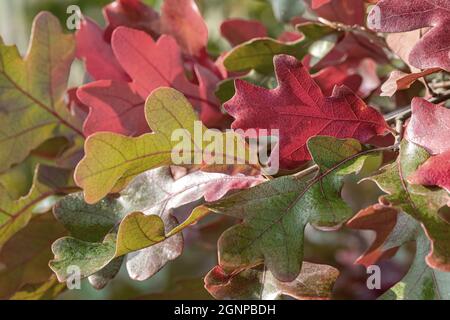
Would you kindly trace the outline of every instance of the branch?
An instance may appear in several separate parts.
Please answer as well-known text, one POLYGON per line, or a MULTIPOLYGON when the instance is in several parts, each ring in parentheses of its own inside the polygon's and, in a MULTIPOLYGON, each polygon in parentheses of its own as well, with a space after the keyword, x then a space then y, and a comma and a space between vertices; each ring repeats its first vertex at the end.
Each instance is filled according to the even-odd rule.
MULTIPOLYGON (((387 114, 384 116, 385 120, 389 123, 395 122, 396 119, 403 119, 411 114, 411 105, 407 106, 399 109, 387 114)), ((448 91, 443 94, 432 98, 428 100, 429 102, 437 104, 447 101, 450 97, 450 91, 448 91)))

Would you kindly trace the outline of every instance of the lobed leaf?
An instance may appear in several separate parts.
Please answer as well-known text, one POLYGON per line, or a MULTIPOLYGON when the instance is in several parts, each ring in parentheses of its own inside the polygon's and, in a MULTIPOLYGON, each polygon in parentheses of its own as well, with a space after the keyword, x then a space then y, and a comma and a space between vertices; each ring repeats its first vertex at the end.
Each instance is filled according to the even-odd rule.
POLYGON ((363 101, 347 88, 343 86, 335 87, 332 97, 325 97, 319 87, 313 80, 304 66, 294 58, 286 55, 275 56, 274 61, 278 83, 278 87, 272 90, 265 89, 239 80, 235 81, 236 95, 223 106, 235 119, 231 127, 235 129, 279 129, 280 159, 280 167, 287 169, 294 169, 312 158, 306 145, 309 138, 319 135, 326 135, 338 138, 354 138, 365 143, 375 136, 384 134, 390 130, 382 115, 374 109, 366 105, 363 101))
POLYGON ((450 59, 448 43, 448 39, 450 15, 450 5, 447 1, 435 0, 429 0, 425 1, 419 0, 380 0, 368 15, 368 26, 374 30, 384 32, 406 32, 427 27, 432 27, 413 48, 409 55, 409 63, 420 69, 436 68, 437 67, 449 71, 450 69, 450 59))
POLYGON ((119 265, 119 257, 127 254, 126 261, 128 272, 133 279, 144 280, 152 276, 162 268, 167 262, 176 258, 181 254, 183 244, 182 235, 178 234, 181 230, 200 219, 208 213, 200 208, 194 211, 188 219, 179 225, 171 215, 172 210, 204 197, 208 201, 217 200, 230 190, 250 187, 263 181, 262 177, 245 176, 240 174, 233 176, 217 173, 193 172, 174 181, 169 167, 164 167, 148 171, 136 177, 130 185, 120 193, 120 197, 108 197, 93 205, 85 203, 81 193, 69 195, 59 202, 54 210, 56 217, 62 222, 75 238, 62 238, 54 245, 55 261, 51 263, 51 267, 58 275, 58 279, 64 279, 65 275, 63 268, 67 263, 61 264, 62 260, 67 260, 71 263, 77 262, 67 249, 73 247, 80 246, 80 255, 90 255, 92 251, 97 251, 99 244, 106 252, 94 267, 82 265, 84 275, 88 276, 96 272, 89 280, 103 286, 105 274, 110 274, 109 270, 101 269, 106 266, 114 274, 115 267, 109 263, 119 265), (105 238, 114 238, 114 251, 109 249, 109 242, 100 243, 105 238))
POLYGON ((71 181, 70 170, 60 169, 41 165, 36 168, 32 187, 27 195, 17 200, 11 197, 6 189, 0 185, 0 246, 4 244, 17 232, 26 226, 32 217, 33 211, 38 204, 53 195, 70 190, 69 185, 71 181))
POLYGON ((232 49, 224 58, 224 64, 227 70, 231 72, 237 72, 255 70, 266 75, 272 73, 274 69, 273 62, 275 55, 281 54, 285 54, 293 56, 300 60, 308 54, 309 47, 315 42, 323 38, 328 35, 335 33, 333 29, 325 26, 313 24, 300 25, 298 28, 302 33, 304 37, 294 42, 285 43, 280 41, 269 38, 258 38, 250 40, 232 49))
POLYGON ((205 287, 212 296, 216 299, 225 300, 236 299, 245 300, 251 299, 266 300, 273 300, 280 299, 285 295, 301 300, 308 300, 312 299, 317 300, 329 299, 335 282, 339 274, 338 270, 330 266, 304 262, 300 273, 294 281, 290 282, 280 282, 268 271, 261 267, 250 269, 243 271, 238 274, 229 275, 225 274, 219 265, 214 268, 205 276, 205 287))
MULTIPOLYGON (((64 228, 49 214, 45 214, 36 217, 24 228, 18 232, 7 242, 2 247, 0 254, 0 299, 7 299, 25 294, 20 292, 24 286, 43 286, 51 276, 51 271, 48 267, 48 262, 52 256, 50 248, 50 244, 58 238, 66 234, 64 228)), ((34 290, 28 289, 28 294, 37 293, 35 288, 34 290)))
POLYGON ((383 300, 450 300, 450 273, 437 270, 432 268, 425 262, 426 256, 429 252, 431 248, 430 241, 416 221, 410 219, 408 229, 398 231, 407 234, 402 236, 403 239, 413 238, 416 242, 416 248, 415 257, 407 274, 403 277, 401 281, 391 288, 379 298, 383 300))
POLYGON ((352 209, 340 198, 340 193, 345 176, 360 170, 368 158, 377 155, 361 155, 362 147, 356 140, 339 140, 335 138, 318 136, 309 139, 308 146, 319 169, 318 175, 310 180, 300 179, 290 176, 278 178, 210 204, 204 206, 211 211, 235 217, 243 220, 243 222, 227 230, 221 237, 218 244, 219 256, 219 264, 226 273, 236 272, 258 265, 263 262, 276 279, 285 282, 293 281, 300 273, 303 257, 303 232, 307 224, 311 223, 317 227, 326 229, 335 228, 352 216, 352 209))
POLYGON ((30 46, 26 56, 23 60, 16 48, 11 46, 6 46, 0 38, 0 125, 3 129, 0 133, 0 172, 7 170, 13 165, 21 162, 35 149, 48 139, 63 135, 68 137, 78 134, 82 134, 70 113, 64 101, 64 96, 67 89, 67 82, 71 65, 75 54, 75 45, 73 36, 63 34, 62 29, 56 17, 46 12, 42 12, 34 19, 30 46))
MULTIPOLYGON (((98 133, 91 136, 86 140, 85 149, 86 155, 76 168, 75 179, 79 186, 83 188, 87 203, 95 203, 112 191, 125 184, 137 175, 150 169, 172 164, 172 153, 181 151, 174 149, 180 141, 172 141, 172 135, 176 129, 183 131, 189 137, 188 148, 183 156, 188 158, 190 164, 194 164, 194 157, 202 156, 204 150, 210 144, 203 141, 197 142, 193 140, 196 117, 192 107, 183 95, 174 89, 166 88, 161 88, 154 91, 147 101, 146 106, 146 118, 154 133, 146 134, 136 138, 128 137, 112 133, 98 133), (104 157, 107 153, 108 157, 104 157)), ((225 146, 224 152, 217 152, 214 156, 216 163, 226 163, 231 160, 235 163, 248 163, 248 156, 244 155, 243 160, 233 149, 245 146, 245 141, 234 133, 230 136, 235 142, 233 148, 227 150, 225 146)), ((201 130, 206 130, 203 125, 201 130)))
POLYGON ((407 179, 410 175, 416 171, 418 167, 426 161, 430 156, 426 150, 406 140, 402 142, 399 157, 396 162, 387 166, 381 174, 368 178, 376 183, 382 191, 388 194, 384 199, 392 205, 400 209, 422 223, 425 231, 431 242, 431 250, 426 258, 427 263, 432 267, 444 271, 450 271, 449 241, 450 233, 450 225, 445 219, 440 216, 440 212, 441 208, 445 207, 449 201, 449 194, 444 190, 430 190, 422 186, 410 184, 407 179))

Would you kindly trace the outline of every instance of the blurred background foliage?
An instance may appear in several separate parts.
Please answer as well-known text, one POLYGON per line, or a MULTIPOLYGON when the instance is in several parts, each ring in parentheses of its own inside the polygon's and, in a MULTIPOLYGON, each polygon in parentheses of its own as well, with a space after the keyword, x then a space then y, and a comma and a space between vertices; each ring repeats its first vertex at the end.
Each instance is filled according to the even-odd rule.
MULTIPOLYGON (((88 16, 97 21, 100 25, 104 25, 101 8, 112 1, 105 0, 0 0, 0 32, 6 41, 12 43, 17 44, 22 53, 25 51, 28 44, 30 29, 32 21, 35 15, 41 11, 46 10, 51 12, 60 18, 61 22, 65 24, 67 17, 66 11, 68 6, 72 5, 76 5, 80 7, 84 15, 88 16)), ((271 7, 265 0, 199 0, 197 2, 208 25, 210 32, 210 53, 217 54, 230 47, 220 36, 219 31, 220 24, 225 18, 234 17, 241 17, 260 20, 265 24, 272 36, 278 34, 283 30, 284 26, 278 23, 274 17, 271 7)), ((142 0, 147 4, 157 9, 160 7, 162 0, 142 0)))
MULTIPOLYGON (((94 289, 84 279, 80 290, 68 290, 61 295, 59 299, 184 299, 211 298, 203 288, 203 276, 217 263, 216 244, 220 234, 233 223, 222 217, 215 217, 213 221, 207 221, 185 234, 185 247, 183 255, 169 264, 153 278, 142 282, 130 280, 123 266, 119 275, 105 289, 98 291, 94 289)), ((369 291, 365 283, 367 275, 363 267, 353 265, 353 261, 367 248, 373 237, 372 232, 357 232, 346 229, 336 232, 327 233, 308 228, 305 247, 305 259, 312 262, 330 264, 340 269, 341 275, 336 285, 334 299, 350 299, 361 298, 372 299, 379 295, 380 291, 369 291)), ((95 20, 101 25, 105 25, 101 8, 111 0, 0 0, 0 34, 6 43, 17 45, 21 53, 25 54, 28 44, 32 21, 35 15, 44 9, 58 16, 64 26, 68 16, 66 12, 68 5, 79 5, 83 14, 95 20)), ((197 2, 208 25, 210 42, 208 48, 211 54, 216 55, 231 48, 229 44, 220 37, 219 28, 221 22, 227 18, 238 17, 260 20, 267 28, 271 36, 276 36, 284 30, 293 30, 293 26, 277 23, 270 5, 267 0, 198 0, 197 2)), ((375 185, 370 183, 356 184, 357 178, 352 178, 346 186, 344 192, 347 201, 357 210, 375 202, 379 194, 375 185)), ((403 276, 412 257, 411 250, 402 249, 393 260, 380 263, 380 267, 390 270, 382 280, 384 289, 389 287, 403 276)), ((81 84, 84 76, 82 63, 77 61, 72 71, 71 85, 81 84)), ((144 2, 159 10, 162 0, 144 0, 144 2)))

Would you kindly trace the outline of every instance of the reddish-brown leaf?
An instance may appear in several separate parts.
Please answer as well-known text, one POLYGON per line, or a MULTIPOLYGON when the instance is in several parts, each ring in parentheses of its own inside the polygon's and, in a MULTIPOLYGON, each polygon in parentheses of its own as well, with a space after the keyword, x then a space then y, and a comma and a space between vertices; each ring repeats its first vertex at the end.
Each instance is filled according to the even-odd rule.
POLYGON ((398 70, 394 70, 390 75, 389 79, 385 82, 381 88, 382 92, 381 96, 387 96, 392 97, 397 91, 402 90, 408 89, 414 82, 421 78, 440 71, 442 70, 439 68, 433 68, 431 69, 427 69, 421 72, 413 73, 408 74, 398 70))
POLYGON ((149 131, 148 125, 145 119, 144 108, 145 101, 137 92, 133 83, 129 83, 106 80, 102 80, 85 85, 77 92, 78 98, 86 105, 91 106, 89 113, 84 124, 83 131, 88 136, 96 132, 103 131, 121 133, 133 136, 137 136, 149 131))
POLYGON ((353 25, 357 24, 362 25, 364 24, 365 10, 364 0, 315 0, 312 4, 315 8, 317 15, 330 21, 335 22, 341 22, 348 25, 353 25))
POLYGON ((161 28, 163 33, 173 36, 177 41, 184 53, 193 56, 201 56, 206 47, 208 40, 208 30, 205 22, 202 17, 194 0, 165 0, 161 9, 161 28))
POLYGON ((267 29, 262 23, 257 20, 248 20, 236 18, 226 20, 221 24, 220 29, 222 35, 233 47, 254 38, 263 37, 267 37, 267 29))
POLYGON ((423 147, 429 152, 434 155, 437 155, 447 151, 450 149, 450 110, 442 106, 436 105, 420 98, 414 98, 412 101, 412 116, 407 128, 406 132, 408 140, 423 147))
POLYGON ((356 74, 349 74, 349 69, 347 64, 343 64, 336 66, 332 66, 322 69, 319 73, 314 74, 313 79, 319 86, 324 94, 324 95, 328 96, 332 95, 333 90, 336 85, 344 85, 351 89, 352 91, 357 92, 362 84, 362 79, 360 75, 356 74))
POLYGON ((443 188, 450 192, 450 110, 442 106, 433 104, 423 99, 415 98, 412 103, 412 116, 407 129, 407 139, 427 149, 433 156, 420 166, 417 171, 408 178, 411 183, 432 186, 438 186, 443 188))
POLYGON ((371 230, 375 231, 376 235, 375 239, 371 245, 355 262, 355 263, 363 265, 366 267, 376 264, 380 259, 393 257, 399 248, 390 248, 386 250, 382 247, 384 243, 397 223, 397 217, 398 211, 394 208, 380 204, 376 204, 361 211, 350 220, 347 222, 347 226, 353 229, 364 230, 371 230))
POLYGON ((314 9, 316 9, 326 4, 331 2, 333 0, 312 0, 311 8, 314 9))
POLYGON ((414 184, 419 184, 429 186, 438 186, 443 188, 450 192, 450 149, 442 154, 432 157, 428 160, 411 176, 407 179, 414 184))
POLYGON ((332 97, 325 97, 318 86, 313 80, 304 66, 293 57, 285 55, 278 55, 274 60, 278 84, 276 89, 270 90, 250 84, 241 80, 236 80, 236 94, 230 101, 225 104, 225 109, 236 119, 231 126, 236 129, 278 129, 280 136, 280 163, 283 168, 295 168, 311 158, 306 146, 309 138, 318 135, 326 135, 341 138, 354 138, 364 142, 375 136, 386 133, 389 129, 381 114, 374 109, 368 106, 345 86, 335 87, 332 97))
POLYGON ((124 27, 120 27, 115 30, 112 39, 112 47, 115 55, 121 66, 132 79, 132 83, 109 81, 103 81, 91 83, 82 87, 78 91, 78 96, 85 105, 89 106, 91 110, 84 127, 86 134, 102 131, 107 131, 136 136, 149 131, 144 115, 144 101, 154 89, 161 87, 172 87, 182 92, 197 108, 205 125, 214 126, 226 118, 221 112, 216 98, 212 94, 211 87, 218 79, 207 70, 199 66, 196 70, 200 85, 196 85, 188 80, 185 74, 181 52, 173 37, 163 35, 156 42, 145 32, 124 27))
POLYGON ((105 33, 105 39, 109 42, 111 39, 113 31, 120 26, 124 26, 145 31, 153 37, 156 38, 160 35, 160 27, 159 14, 150 7, 146 5, 139 0, 116 0, 104 8, 103 12, 108 24, 105 33))
POLYGON ((414 47, 409 56, 409 63, 420 69, 424 69, 437 67, 450 71, 450 47, 449 43, 450 23, 450 2, 446 0, 380 0, 369 14, 368 21, 368 26, 374 30, 384 32, 405 32, 428 27, 432 27, 414 47))
POLYGON ((86 18, 81 22, 80 29, 76 32, 77 58, 83 59, 85 63, 87 71, 95 81, 105 79, 120 81, 129 81, 130 79, 117 61, 113 53, 110 43, 104 40, 103 31, 95 22, 88 18, 86 18))

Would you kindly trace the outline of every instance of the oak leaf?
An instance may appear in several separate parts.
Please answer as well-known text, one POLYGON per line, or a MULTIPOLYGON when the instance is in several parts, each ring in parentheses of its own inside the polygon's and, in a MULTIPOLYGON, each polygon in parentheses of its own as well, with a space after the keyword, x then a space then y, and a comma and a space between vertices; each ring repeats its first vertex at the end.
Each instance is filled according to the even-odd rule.
POLYGON ((35 149, 48 139, 62 135, 70 138, 78 134, 82 136, 81 130, 74 121, 64 101, 69 73, 75 54, 75 45, 73 36, 64 34, 57 18, 46 12, 42 12, 36 17, 33 23, 31 40, 27 56, 23 60, 15 46, 6 46, 0 38, 0 125, 3 129, 0 133, 0 172, 7 170, 13 165, 22 162, 34 148, 35 149))
POLYGON ((267 29, 262 23, 257 20, 248 20, 236 18, 223 21, 220 27, 221 34, 233 47, 250 40, 254 38, 259 38, 267 36, 267 29))
POLYGON ((247 188, 262 182, 263 177, 238 175, 231 176, 219 173, 208 173, 197 171, 186 175, 174 181, 170 168, 165 167, 145 172, 134 179, 132 183, 120 193, 119 197, 107 197, 93 206, 85 203, 81 194, 72 194, 60 201, 54 210, 56 217, 71 233, 73 237, 60 239, 54 245, 55 259, 51 264, 53 270, 57 273, 60 280, 65 279, 65 266, 70 265, 76 257, 70 256, 69 248, 80 248, 79 255, 83 276, 89 276, 90 281, 103 283, 105 279, 99 279, 99 271, 104 273, 105 266, 117 270, 109 264, 113 263, 120 266, 121 261, 113 260, 125 255, 128 272, 132 279, 144 280, 152 276, 162 268, 167 262, 176 258, 182 253, 183 241, 180 231, 203 216, 194 214, 180 226, 171 214, 174 209, 203 198, 207 201, 214 201, 220 199, 230 190, 247 188), (102 253, 94 264, 89 259, 96 252, 102 253), (171 232, 175 232, 171 238, 165 236, 171 232))
POLYGON ((414 98, 412 104, 412 116, 407 128, 407 139, 425 148, 434 155, 419 167, 417 171, 407 178, 412 183, 430 186, 440 186, 450 192, 450 137, 449 132, 450 110, 443 106, 436 105, 419 98, 414 98))
POLYGON ((390 129, 379 112, 368 106, 345 86, 335 87, 332 97, 325 97, 319 87, 312 79, 305 67, 293 57, 281 55, 276 57, 274 61, 278 84, 276 89, 270 90, 252 85, 240 80, 235 80, 236 92, 234 97, 223 106, 235 119, 231 128, 238 129, 279 129, 280 139, 280 164, 282 168, 292 169, 311 159, 306 143, 309 138, 318 135, 326 135, 341 138, 354 138, 362 142, 366 142, 375 136, 384 134, 390 129))
POLYGON ((335 229, 352 216, 352 209, 342 200, 340 195, 344 177, 360 171, 368 158, 380 156, 375 152, 371 154, 365 154, 360 144, 354 139, 340 140, 330 137, 317 136, 309 139, 308 146, 319 169, 317 176, 307 176, 301 179, 294 176, 286 176, 275 179, 235 194, 218 201, 203 205, 210 211, 242 219, 243 222, 225 231, 220 238, 218 243, 219 263, 226 273, 238 272, 263 263, 275 278, 283 282, 294 281, 300 272, 303 258, 303 236, 305 227, 309 223, 321 229, 335 229))
POLYGON ((38 165, 35 170, 33 184, 28 194, 18 199, 12 198, 6 189, 0 185, 0 246, 13 236, 13 235, 26 226, 31 219, 36 206, 44 200, 51 196, 68 191, 71 180, 71 171, 63 169, 55 168, 42 165, 38 165))
POLYGON ((406 32, 427 27, 432 27, 414 47, 409 55, 409 63, 418 68, 423 69, 439 67, 450 72, 450 49, 448 43, 448 35, 450 31, 450 5, 447 1, 435 0, 429 0, 425 1, 419 0, 383 0, 378 2, 369 14, 368 19, 368 26, 374 30, 384 32, 406 32))
POLYGON ((199 142, 194 139, 195 136, 202 138, 202 134, 206 128, 200 124, 198 132, 196 126, 198 119, 187 99, 179 92, 171 88, 160 88, 152 93, 146 103, 146 118, 154 133, 141 135, 135 138, 107 132, 93 134, 85 142, 85 157, 79 162, 75 171, 75 180, 83 189, 86 202, 94 203, 100 200, 112 191, 117 191, 121 189, 137 175, 151 169, 173 164, 172 155, 180 153, 185 165, 194 165, 202 167, 222 167, 231 162, 235 166, 249 167, 260 166, 251 164, 251 155, 255 155, 247 146, 244 139, 235 133, 218 133, 223 142, 225 137, 234 144, 226 146, 214 153, 210 149, 210 142, 203 140, 199 142), (172 135, 177 129, 182 135, 182 141, 172 139, 172 135), (243 150, 242 155, 237 150, 243 150), (109 154, 105 159, 104 154, 109 154))
POLYGON ((334 284, 339 274, 338 270, 330 266, 304 262, 299 276, 293 282, 282 282, 277 280, 271 273, 260 266, 252 269, 245 270, 237 274, 227 275, 219 265, 215 267, 205 276, 205 287, 214 298, 222 300, 238 299, 243 300, 251 299, 266 300, 275 300, 280 299, 284 296, 289 296, 301 300, 321 300, 330 298, 334 284))
POLYGON ((401 143, 400 154, 397 161, 385 167, 381 173, 367 179, 375 182, 381 190, 387 193, 383 202, 401 210, 421 223, 425 231, 431 242, 431 248, 426 258, 427 263, 431 267, 439 270, 448 272, 450 269, 449 240, 450 234, 450 224, 441 216, 440 212, 449 203, 450 195, 444 190, 431 190, 419 185, 414 185, 408 182, 407 178, 417 170, 419 166, 426 162, 430 157, 429 153, 423 148, 405 140, 401 143))
POLYGON ((172 87, 182 92, 196 106, 202 120, 206 125, 219 122, 221 117, 225 117, 221 112, 217 101, 212 96, 205 96, 203 90, 205 75, 203 71, 196 68, 198 77, 202 79, 200 86, 189 81, 185 75, 185 71, 180 49, 176 42, 172 37, 164 35, 159 38, 157 42, 144 32, 123 27, 119 27, 113 32, 112 45, 115 56, 121 66, 132 79, 131 83, 120 81, 103 81, 90 83, 78 89, 77 94, 81 101, 91 109, 84 126, 86 134, 103 131, 113 132, 136 136, 148 132, 144 115, 144 108, 145 100, 153 90, 162 87, 172 87))

